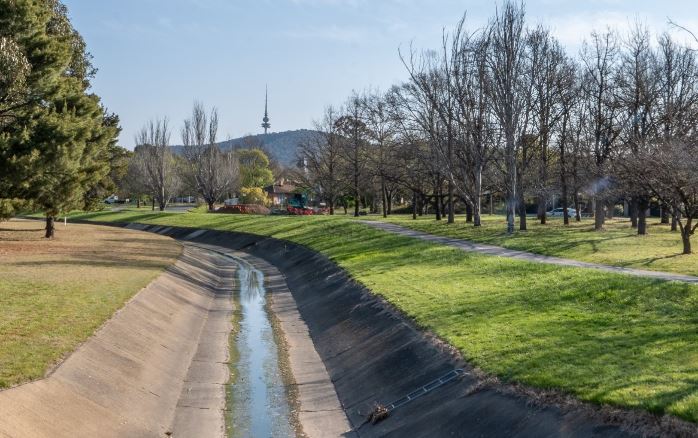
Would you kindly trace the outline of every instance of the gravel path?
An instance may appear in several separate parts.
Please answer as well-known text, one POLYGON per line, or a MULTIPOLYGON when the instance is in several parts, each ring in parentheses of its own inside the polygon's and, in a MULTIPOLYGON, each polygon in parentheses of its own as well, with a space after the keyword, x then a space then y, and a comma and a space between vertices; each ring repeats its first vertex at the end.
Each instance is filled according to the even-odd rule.
POLYGON ((359 222, 378 229, 423 240, 442 244, 460 249, 465 251, 482 253, 484 254, 562 266, 585 268, 641 277, 651 278, 668 281, 677 281, 698 284, 698 277, 694 276, 663 272, 620 267, 568 259, 503 248, 498 246, 483 244, 461 239, 439 236, 406 228, 398 225, 383 222, 363 220, 359 222))

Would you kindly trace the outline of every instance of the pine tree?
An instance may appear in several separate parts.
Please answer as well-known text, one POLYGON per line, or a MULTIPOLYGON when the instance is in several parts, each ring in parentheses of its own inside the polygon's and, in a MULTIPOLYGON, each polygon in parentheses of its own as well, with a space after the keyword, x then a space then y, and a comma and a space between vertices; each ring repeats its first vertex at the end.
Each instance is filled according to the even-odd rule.
POLYGON ((83 39, 70 23, 65 6, 57 0, 32 1, 28 0, 0 0, 0 39, 8 49, 0 57, 0 68, 7 69, 9 81, 0 81, 0 166, 3 176, 0 182, 0 199, 10 200, 17 199, 32 205, 45 213, 47 220, 46 237, 54 237, 53 220, 60 213, 85 206, 86 194, 108 175, 110 168, 109 149, 118 133, 118 119, 106 115, 98 96, 89 92, 90 82, 96 71, 93 67, 83 39), (28 73, 23 69, 23 59, 30 65, 28 73))

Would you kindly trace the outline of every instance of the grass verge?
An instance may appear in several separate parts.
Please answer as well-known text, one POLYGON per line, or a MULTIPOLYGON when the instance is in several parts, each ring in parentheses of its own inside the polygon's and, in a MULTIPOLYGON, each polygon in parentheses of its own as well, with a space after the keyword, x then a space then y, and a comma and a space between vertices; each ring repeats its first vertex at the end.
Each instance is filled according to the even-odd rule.
POLYGON ((249 232, 297 242, 327 255, 359 281, 414 319, 418 325, 433 332, 460 350, 471 363, 508 381, 516 381, 542 388, 558 388, 587 401, 643 409, 659 414, 669 413, 694 422, 698 421, 698 289, 692 285, 625 276, 597 271, 547 265, 464 252, 451 248, 379 231, 348 219, 332 217, 269 217, 187 213, 175 214, 121 212, 84 214, 79 217, 105 221, 133 221, 154 224, 249 232))
POLYGON ((151 281, 180 254, 180 246, 171 239, 127 230, 110 230, 95 226, 71 224, 66 228, 59 224, 54 241, 43 239, 43 222, 14 220, 0 223, 0 332, 0 388, 5 388, 44 376, 47 371, 84 341, 130 298, 151 281))
POLYGON ((631 228, 629 219, 616 219, 608 220, 603 231, 595 231, 593 219, 584 218, 580 223, 572 221, 569 226, 565 226, 561 218, 548 218, 547 225, 542 225, 533 218, 529 218, 527 231, 518 231, 512 236, 506 234, 505 216, 483 216, 482 226, 478 228, 466 223, 464 217, 458 216, 455 224, 447 224, 445 220, 437 221, 430 217, 420 217, 415 221, 408 215, 393 215, 386 219, 374 216, 368 218, 394 223, 408 228, 433 234, 501 246, 506 248, 596 263, 625 267, 678 273, 698 276, 698 254, 683 255, 681 238, 678 232, 671 232, 669 225, 661 224, 658 218, 648 219, 648 235, 638 237, 637 230, 631 228))

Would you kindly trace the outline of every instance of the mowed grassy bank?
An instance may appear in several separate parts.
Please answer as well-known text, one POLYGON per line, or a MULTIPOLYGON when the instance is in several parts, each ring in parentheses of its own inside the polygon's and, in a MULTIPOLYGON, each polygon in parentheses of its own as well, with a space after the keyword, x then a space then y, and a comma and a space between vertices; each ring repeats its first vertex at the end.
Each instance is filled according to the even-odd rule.
MULTIPOLYGON (((438 235, 458 238, 541 254, 624 267, 670 272, 692 275, 698 275, 698 254, 683 255, 681 239, 679 232, 671 232, 669 224, 661 224, 658 218, 648 218, 648 235, 638 237, 636 229, 631 228, 629 219, 620 218, 608 220, 603 231, 595 231, 593 218, 586 218, 577 224, 573 219, 568 227, 564 225, 562 218, 548 218, 547 225, 541 225, 534 217, 528 219, 528 231, 518 231, 510 236, 506 234, 506 217, 499 215, 492 216, 484 215, 481 228, 477 228, 465 222, 465 216, 457 216, 455 224, 447 224, 446 220, 436 221, 432 216, 419 217, 414 221, 410 215, 393 215, 386 219, 373 215, 367 219, 386 221, 416 230, 438 235)), ((695 243, 698 248, 698 238, 695 243)))
POLYGON ((43 222, 13 220, 0 223, 0 388, 6 388, 30 380, 40 378, 63 357, 84 341, 130 298, 156 277, 177 258, 181 251, 180 245, 171 239, 144 233, 86 225, 69 224, 67 228, 58 225, 55 240, 43 239, 43 222))
POLYGON ((81 215, 94 220, 135 221, 146 223, 249 232, 297 242, 324 253, 345 269, 356 279, 397 306, 423 327, 431 330, 456 347, 474 364, 507 380, 517 381, 544 388, 560 388, 588 401, 646 409, 658 413, 670 413, 692 421, 698 420, 698 288, 687 284, 662 282, 594 271, 553 266, 467 253, 447 247, 386 233, 341 217, 268 217, 189 213, 173 214, 122 212, 81 215))

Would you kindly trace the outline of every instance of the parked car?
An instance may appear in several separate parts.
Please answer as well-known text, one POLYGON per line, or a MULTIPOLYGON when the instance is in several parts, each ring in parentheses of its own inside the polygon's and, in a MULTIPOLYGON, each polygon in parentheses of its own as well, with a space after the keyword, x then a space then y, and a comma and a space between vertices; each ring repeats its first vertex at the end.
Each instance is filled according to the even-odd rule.
MULTIPOLYGON (((563 217, 564 215, 564 209, 562 208, 557 208, 547 212, 547 216, 552 217, 563 217)), ((576 214, 576 210, 573 208, 567 208, 569 217, 574 217, 576 214)))
POLYGON ((191 196, 187 196, 185 197, 179 197, 175 198, 175 202, 178 203, 193 203, 196 201, 195 197, 191 196))
POLYGON ((119 203, 119 197, 116 195, 112 195, 108 197, 103 201, 107 204, 112 204, 119 203))

